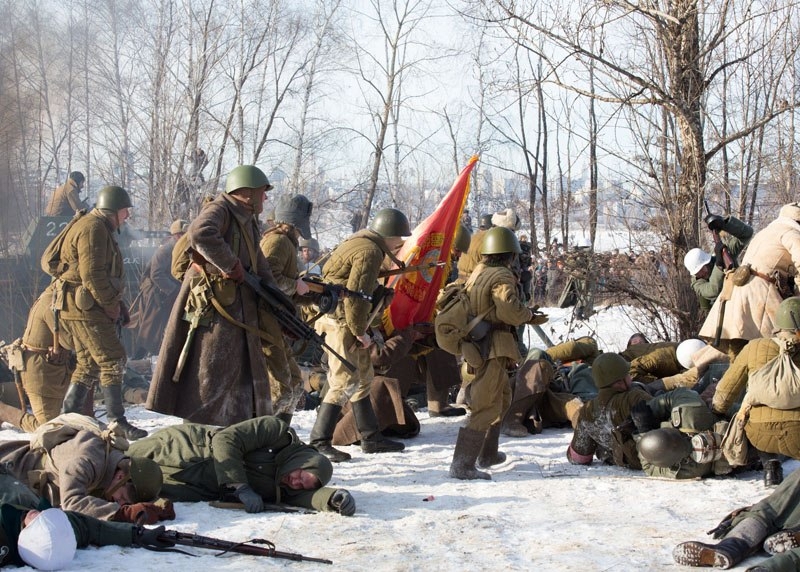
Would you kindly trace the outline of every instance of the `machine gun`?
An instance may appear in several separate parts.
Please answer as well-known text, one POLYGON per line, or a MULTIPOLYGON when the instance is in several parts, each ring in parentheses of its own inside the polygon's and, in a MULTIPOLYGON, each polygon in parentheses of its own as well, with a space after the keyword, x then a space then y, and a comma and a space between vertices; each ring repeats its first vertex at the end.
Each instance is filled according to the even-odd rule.
POLYGON ((326 349, 351 371, 356 371, 355 366, 326 343, 323 337, 296 315, 294 304, 277 288, 269 284, 262 283, 258 277, 245 271, 244 281, 267 305, 272 314, 284 330, 292 337, 319 345, 326 349))
MULTIPOLYGON (((263 539, 253 539, 246 542, 233 542, 206 536, 172 530, 166 530, 157 536, 158 541, 164 545, 178 545, 217 550, 222 550, 217 556, 221 556, 229 552, 297 561, 302 561, 326 564, 334 564, 331 560, 306 556, 296 553, 277 551, 274 542, 263 539)), ((168 548, 148 547, 156 551, 171 550, 168 548)), ((194 555, 181 551, 185 554, 194 555)))

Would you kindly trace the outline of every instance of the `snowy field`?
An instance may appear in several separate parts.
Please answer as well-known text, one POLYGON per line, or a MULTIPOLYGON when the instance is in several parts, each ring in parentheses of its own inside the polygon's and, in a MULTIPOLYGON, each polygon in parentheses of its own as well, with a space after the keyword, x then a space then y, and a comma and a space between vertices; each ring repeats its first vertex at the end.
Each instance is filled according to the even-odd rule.
MULTIPOLYGON (((335 465, 331 486, 349 489, 357 500, 357 513, 349 519, 333 513, 305 514, 269 513, 250 515, 242 511, 215 509, 204 503, 176 503, 177 520, 166 523, 169 528, 237 541, 260 537, 273 541, 279 550, 334 560, 333 566, 239 555, 214 556, 212 551, 191 550, 198 558, 172 553, 158 553, 132 548, 109 547, 79 550, 70 570, 100 571, 157 570, 183 571, 295 569, 299 570, 408 571, 536 570, 541 571, 635 571, 692 570, 673 563, 672 548, 684 540, 712 540, 705 535, 732 509, 754 503, 768 493, 758 472, 746 472, 733 477, 688 481, 651 480, 642 473, 614 467, 569 465, 564 456, 572 430, 546 430, 543 434, 515 440, 501 435, 501 450, 508 454, 507 461, 491 470, 493 481, 458 481, 447 475, 461 418, 429 418, 425 409, 418 413, 422 428, 418 436, 407 441, 404 453, 364 455, 358 447, 342 447, 353 455, 353 461, 335 465)), ((618 351, 635 329, 626 311, 598 309, 598 314, 567 337, 593 333, 604 350, 618 351)), ((139 426, 150 431, 181 421, 132 407, 128 415, 139 426)), ((551 323, 544 327, 554 340, 567 336, 568 310, 550 310, 551 323)), ((316 412, 297 412, 293 425, 302 439, 307 440, 316 412)), ((0 440, 19 439, 26 436, 3 425, 0 440)), ((759 560, 754 556, 734 570, 744 570, 759 560)), ((787 472, 798 464, 793 461, 784 464, 787 472)))

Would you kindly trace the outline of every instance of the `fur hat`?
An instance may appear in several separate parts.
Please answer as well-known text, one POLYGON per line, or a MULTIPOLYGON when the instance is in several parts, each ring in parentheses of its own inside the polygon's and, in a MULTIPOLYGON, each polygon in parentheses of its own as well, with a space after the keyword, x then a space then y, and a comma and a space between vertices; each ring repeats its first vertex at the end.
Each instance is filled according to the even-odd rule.
POLYGON ((68 565, 73 559, 76 552, 77 544, 75 534, 67 516, 61 509, 50 508, 37 515, 31 523, 20 532, 18 540, 18 549, 20 557, 25 563, 39 570, 58 570, 68 565))
POLYGON ((794 202, 782 206, 779 212, 779 217, 789 218, 795 221, 800 222, 800 203, 794 202))
POLYGON ((502 211, 493 214, 491 220, 493 225, 496 226, 508 228, 515 231, 519 229, 521 224, 521 221, 512 208, 509 207, 502 211))

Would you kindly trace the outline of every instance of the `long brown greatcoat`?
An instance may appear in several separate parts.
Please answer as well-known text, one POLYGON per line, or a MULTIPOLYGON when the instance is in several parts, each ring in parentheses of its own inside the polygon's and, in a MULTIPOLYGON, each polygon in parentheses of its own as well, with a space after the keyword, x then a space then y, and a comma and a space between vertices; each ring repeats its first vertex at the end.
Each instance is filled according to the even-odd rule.
MULTIPOLYGON (((184 318, 184 308, 192 288, 204 280, 198 265, 192 265, 187 272, 170 316, 146 403, 146 409, 180 417, 192 422, 219 425, 228 425, 257 416, 273 414, 266 364, 261 348, 261 337, 230 322, 212 309, 210 324, 198 326, 183 370, 178 382, 172 380, 190 325, 184 318)), ((260 232, 252 212, 226 194, 222 194, 207 204, 187 229, 188 245, 207 261, 204 268, 211 275, 232 271, 237 258, 247 271, 274 285, 274 280, 266 259, 258 248, 260 232), (240 227, 248 234, 254 248, 257 268, 251 268, 251 257, 245 237, 239 232, 240 227), (234 243, 238 243, 238 252, 233 251, 234 243), (234 233, 240 236, 235 242, 234 233)), ((259 329, 258 297, 247 285, 236 285, 233 302, 222 307, 232 318, 259 329)))
MULTIPOLYGON (((740 339, 749 340, 771 336, 775 329, 774 318, 778 307, 783 299, 776 286, 772 283, 757 276, 752 276, 745 286, 734 287, 730 299, 725 306, 720 340, 740 339)), ((750 264, 753 269, 765 275, 770 275, 777 270, 783 277, 795 274, 800 266, 800 223, 786 217, 779 217, 753 237, 743 258, 742 265, 750 264)), ((715 302, 699 333, 699 337, 709 339, 715 338, 721 305, 721 295, 715 302)))
POLYGON ((151 259, 147 271, 141 281, 139 294, 131 308, 131 322, 128 327, 135 329, 135 346, 144 350, 149 354, 158 354, 170 313, 178 294, 181 284, 171 274, 172 251, 177 239, 174 235, 160 245, 151 259))
MULTIPOLYGON (((39 482, 36 471, 41 470, 47 481, 58 488, 61 509, 74 511, 100 519, 110 520, 121 507, 118 503, 101 498, 110 485, 118 464, 125 456, 123 452, 113 448, 109 449, 107 443, 93 433, 81 430, 73 437, 54 447, 48 455, 39 450, 31 451, 29 441, 7 441, 0 443, 0 463, 8 463, 12 474, 22 482, 37 490, 39 482)), ((45 491, 38 491, 40 495, 45 496, 45 491)))

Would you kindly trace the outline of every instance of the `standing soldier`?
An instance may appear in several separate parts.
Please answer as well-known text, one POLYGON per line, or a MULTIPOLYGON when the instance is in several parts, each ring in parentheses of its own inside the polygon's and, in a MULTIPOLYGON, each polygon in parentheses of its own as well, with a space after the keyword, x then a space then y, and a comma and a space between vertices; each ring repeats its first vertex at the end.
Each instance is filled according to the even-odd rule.
POLYGON ((497 451, 501 420, 511 401, 509 370, 522 360, 515 337, 516 327, 532 320, 534 315, 520 297, 517 278, 511 268, 521 250, 513 230, 499 226, 486 231, 481 247, 482 261, 473 271, 466 285, 471 311, 475 316, 484 315, 484 321, 490 323, 488 354, 480 356, 480 363, 469 363, 474 377, 469 383, 471 399, 471 414, 466 425, 459 432, 449 473, 451 478, 466 479, 491 479, 490 475, 476 469, 476 459, 479 466, 484 468, 504 462, 506 455, 497 451))
MULTIPOLYGON (((264 233, 260 247, 268 262, 280 290, 289 297, 302 296, 308 292, 308 286, 299 276, 297 254, 299 237, 310 238, 310 217, 313 205, 304 195, 282 195, 275 209, 275 225, 264 233)), ((283 335, 276 339, 264 343, 264 348, 270 380, 270 386, 273 403, 273 409, 277 417, 290 424, 297 404, 303 395, 304 384, 300 370, 292 355, 291 348, 283 335)))
POLYGON ((303 275, 321 275, 321 267, 315 262, 319 259, 320 253, 320 246, 318 241, 313 238, 303 238, 298 241, 299 245, 299 268, 303 275))
POLYGON ((106 186, 100 190, 95 208, 75 222, 65 235, 59 261, 64 269, 55 287, 64 294, 60 315, 72 335, 77 358, 77 365, 63 403, 63 412, 81 412, 85 401, 96 380, 101 384, 109 421, 116 421, 128 439, 137 439, 145 436, 147 432, 131 425, 126 418, 122 398, 122 384, 126 361, 125 350, 119 338, 117 326, 128 321, 128 313, 122 299, 125 286, 123 257, 113 235, 130 216, 131 200, 126 190, 118 186, 106 186))
POLYGON ((54 217, 59 216, 63 217, 72 216, 79 210, 88 210, 89 206, 80 197, 80 193, 83 187, 85 179, 83 174, 78 171, 74 171, 69 174, 67 181, 62 185, 56 188, 45 212, 46 216, 54 217))
MULTIPOLYGON (((316 328, 332 349, 357 366, 355 372, 349 371, 339 359, 329 353, 329 388, 319 409, 316 421, 310 435, 310 444, 335 463, 350 460, 350 454, 333 448, 331 441, 343 405, 349 399, 352 405, 355 421, 361 436, 361 448, 366 454, 404 450, 404 443, 386 439, 379 430, 378 422, 369 397, 374 374, 370 351, 373 341, 369 333, 371 308, 369 302, 357 297, 346 297, 340 304, 335 313, 323 316, 316 323, 316 328)), ((388 208, 378 212, 368 229, 357 232, 337 247, 322 270, 324 282, 342 285, 352 291, 359 291, 371 294, 376 290, 379 273, 386 255, 396 261, 395 255, 411 232, 407 217, 398 209, 388 208)))
POLYGON ((131 308, 131 322, 128 327, 136 330, 134 343, 133 358, 137 359, 149 354, 154 356, 158 353, 170 312, 180 289, 180 283, 171 274, 172 251, 177 242, 185 233, 189 223, 178 218, 169 227, 170 236, 158 248, 152 257, 141 281, 139 293, 131 308))
POLYGON ((54 335, 56 317, 51 307, 55 289, 52 283, 34 303, 29 313, 25 331, 23 337, 4 350, 8 355, 10 364, 20 378, 26 395, 30 403, 33 414, 26 413, 24 402, 21 409, 0 402, 0 421, 4 421, 27 432, 32 432, 40 425, 59 415, 74 367, 71 337, 67 331, 60 327, 58 336, 54 335))
POLYGON ((254 274, 263 282, 275 284, 268 262, 258 247, 259 234, 258 217, 263 210, 266 193, 272 187, 263 171, 253 165, 241 165, 231 170, 226 180, 225 192, 205 204, 197 217, 190 224, 186 234, 187 250, 175 253, 178 257, 191 255, 192 263, 183 265, 173 259, 173 266, 187 266, 180 292, 171 312, 146 404, 148 409, 175 416, 194 422, 218 425, 227 425, 262 415, 272 414, 267 366, 262 350, 262 336, 266 327, 270 328, 269 335, 278 340, 281 334, 274 320, 267 326, 262 322, 272 316, 260 311, 257 293, 243 283, 246 271, 254 274))

